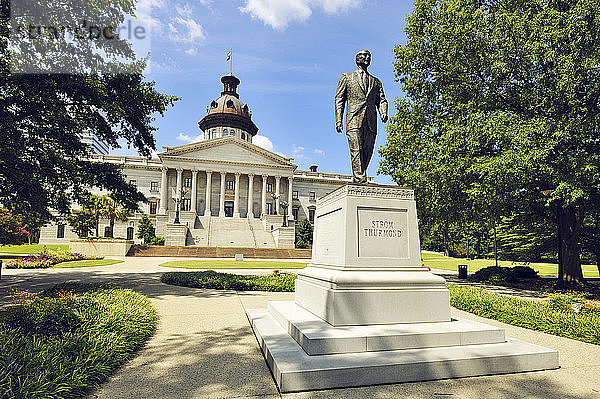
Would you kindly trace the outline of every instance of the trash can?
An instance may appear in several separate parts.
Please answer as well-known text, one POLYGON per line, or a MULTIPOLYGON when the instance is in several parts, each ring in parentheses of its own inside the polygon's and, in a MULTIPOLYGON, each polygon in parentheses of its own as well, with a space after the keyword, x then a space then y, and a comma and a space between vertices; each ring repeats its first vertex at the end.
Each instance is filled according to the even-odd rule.
POLYGON ((467 277, 467 265, 458 265, 458 277, 461 279, 466 279, 467 277))

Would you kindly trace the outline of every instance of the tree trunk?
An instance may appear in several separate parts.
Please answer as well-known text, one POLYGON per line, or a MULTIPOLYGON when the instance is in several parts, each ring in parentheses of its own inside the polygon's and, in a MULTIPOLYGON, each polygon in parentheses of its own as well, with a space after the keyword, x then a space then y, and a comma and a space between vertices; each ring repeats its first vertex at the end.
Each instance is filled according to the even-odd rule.
POLYGON ((583 276, 580 258, 580 248, 579 243, 581 222, 583 218, 577 216, 576 207, 570 204, 568 207, 557 207, 558 239, 558 255, 559 259, 558 282, 559 286, 572 285, 580 285, 584 284, 583 276))
POLYGON ((98 237, 99 237, 99 217, 96 217, 95 220, 95 236, 98 237))
POLYGON ((493 227, 494 235, 494 252, 495 266, 498 267, 498 257, 497 242, 496 227, 496 223, 494 220, 494 229, 493 227))
POLYGON ((110 220, 110 237, 113 238, 114 238, 114 228, 115 220, 116 219, 112 218, 110 220))
POLYGON ((444 253, 446 257, 450 256, 449 250, 448 239, 448 233, 447 226, 445 226, 443 234, 443 241, 444 249, 444 253))

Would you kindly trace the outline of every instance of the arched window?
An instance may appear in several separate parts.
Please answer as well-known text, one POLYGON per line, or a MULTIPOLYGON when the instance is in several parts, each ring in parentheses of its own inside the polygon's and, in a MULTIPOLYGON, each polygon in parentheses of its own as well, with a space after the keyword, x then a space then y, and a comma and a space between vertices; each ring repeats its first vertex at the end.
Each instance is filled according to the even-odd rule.
POLYGON ((232 100, 229 100, 226 102, 226 106, 229 108, 234 108, 234 104, 232 100))
POLYGON ((246 136, 245 133, 242 132, 241 134, 241 138, 242 140, 246 140, 246 136))

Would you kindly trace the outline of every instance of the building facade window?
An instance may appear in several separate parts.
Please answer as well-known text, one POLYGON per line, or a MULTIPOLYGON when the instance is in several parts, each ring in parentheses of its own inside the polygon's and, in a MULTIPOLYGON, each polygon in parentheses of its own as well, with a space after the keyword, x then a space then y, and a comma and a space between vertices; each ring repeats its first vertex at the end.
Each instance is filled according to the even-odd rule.
POLYGON ((311 191, 310 193, 309 191, 309 200, 311 201, 315 201, 316 199, 316 193, 311 191))
POLYGON ((309 209, 309 221, 312 223, 314 223, 315 210, 313 209, 309 209))
POLYGON ((129 183, 136 188, 137 188, 137 184, 136 180, 130 180, 130 181, 129 183))
POLYGON ((157 202, 150 202, 150 214, 154 215, 155 214, 157 213, 157 202))
POLYGON ((234 181, 230 180, 229 180, 227 181, 226 182, 226 189, 229 190, 234 190, 234 181))
POLYGON ((293 219, 297 221, 298 219, 298 213, 299 211, 297 207, 294 207, 292 210, 293 219))
POLYGON ((267 183, 266 186, 266 190, 268 193, 272 193, 273 191, 273 187, 272 183, 267 183))
POLYGON ((58 224, 57 229, 57 238, 64 238, 65 234, 65 225, 63 224, 58 224))
POLYGON ((273 213, 273 204, 271 202, 267 202, 266 204, 267 208, 266 207, 267 214, 272 215, 273 213))
POLYGON ((298 199, 298 191, 292 191, 292 199, 298 199))
POLYGON ((151 182, 151 191, 158 192, 158 182, 153 182, 155 181, 151 182))
POLYGON ((187 198, 184 198, 182 202, 182 210, 185 211, 190 211, 191 207, 191 199, 187 198))
POLYGON ((128 227, 126 232, 127 234, 127 240, 133 240, 134 238, 134 227, 130 227, 132 226, 128 227))
POLYGON ((242 132, 241 134, 241 138, 242 140, 246 140, 246 136, 245 133, 242 132))
POLYGON ((184 187, 191 187, 192 185, 192 179, 191 177, 187 177, 185 178, 184 179, 184 187))

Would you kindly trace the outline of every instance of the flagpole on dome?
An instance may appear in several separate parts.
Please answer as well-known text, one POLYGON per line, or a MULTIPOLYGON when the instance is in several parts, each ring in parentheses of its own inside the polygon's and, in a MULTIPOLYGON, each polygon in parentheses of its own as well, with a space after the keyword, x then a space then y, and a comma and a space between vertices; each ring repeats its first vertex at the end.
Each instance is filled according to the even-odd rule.
POLYGON ((231 62, 230 63, 230 72, 232 75, 232 49, 230 49, 230 50, 227 54, 226 62, 227 61, 231 62))

